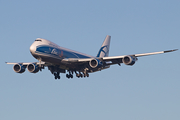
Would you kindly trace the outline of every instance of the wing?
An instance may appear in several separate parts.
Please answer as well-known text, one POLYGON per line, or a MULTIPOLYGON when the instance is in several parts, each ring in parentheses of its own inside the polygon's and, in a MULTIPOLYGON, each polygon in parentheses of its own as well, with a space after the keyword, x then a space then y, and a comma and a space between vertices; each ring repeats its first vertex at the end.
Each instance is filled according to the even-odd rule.
POLYGON ((123 63, 123 58, 128 57, 128 56, 135 59, 136 62, 138 56, 139 57, 152 55, 161 54, 171 52, 176 51, 179 49, 175 49, 173 50, 169 50, 157 52, 146 53, 138 54, 129 55, 115 56, 110 57, 94 58, 75 58, 67 59, 63 59, 62 62, 67 63, 71 63, 78 64, 82 63, 81 64, 89 62, 95 59, 97 59, 103 62, 106 62, 106 66, 107 65, 119 64, 120 66, 120 63, 123 63))
MULTIPOLYGON (((179 49, 173 49, 175 50, 171 50, 156 52, 146 53, 138 54, 130 55, 133 56, 137 57, 146 56, 153 55, 166 53, 176 51, 179 49)), ((103 57, 103 60, 107 61, 116 59, 120 59, 128 55, 122 55, 124 56, 120 56, 108 57, 103 57)))
MULTIPOLYGON (((118 56, 106 57, 98 58, 100 57, 96 58, 98 57, 92 58, 76 58, 62 59, 62 61, 61 62, 65 64, 73 64, 71 63, 82 64, 88 62, 94 59, 97 59, 103 62, 108 62, 110 61, 116 64, 121 63, 122 63, 122 59, 126 56, 140 57, 145 56, 160 54, 171 52, 179 50, 177 49, 173 49, 175 50, 170 50, 157 52, 145 53, 140 54, 126 55, 118 56)), ((28 64, 34 63, 38 65, 42 65, 47 66, 54 65, 52 64, 43 62, 39 63, 41 62, 36 62, 22 63, 24 62, 15 63, 5 62, 8 64, 21 64, 25 66, 30 65, 28 64)))
MULTIPOLYGON (((51 68, 56 65, 53 64, 44 62, 40 61, 42 62, 27 62, 29 63, 20 62, 16 63, 12 62, 6 62, 6 64, 10 64, 14 65, 13 68, 14 71, 18 73, 22 73, 25 72, 26 67, 27 68, 29 72, 33 73, 37 73, 40 69, 40 72, 43 68, 44 70, 44 67, 51 67, 51 68)), ((63 72, 64 74, 64 70, 59 68, 59 72, 63 72)))
POLYGON ((110 65, 119 64, 123 63, 127 65, 134 65, 137 60, 137 57, 147 56, 152 55, 165 53, 172 52, 177 50, 179 49, 173 49, 175 50, 171 50, 156 52, 147 53, 139 54, 127 55, 108 57, 103 57, 85 58, 75 58, 63 59, 59 62, 60 64, 49 63, 43 62, 38 62, 24 63, 18 62, 20 63, 15 63, 5 62, 8 64, 13 64, 14 66, 13 68, 15 72, 19 73, 23 73, 27 66, 28 71, 32 73, 35 73, 44 68, 46 65, 51 72, 51 73, 58 72, 65 73, 65 70, 71 70, 80 71, 85 68, 90 68, 88 72, 93 72, 108 68, 109 68, 110 65))
POLYGON ((117 64, 121 65, 119 64, 122 63, 123 63, 123 59, 126 57, 131 56, 129 57, 135 58, 136 61, 137 59, 137 57, 147 56, 152 55, 161 54, 171 52, 179 50, 177 49, 173 49, 175 50, 170 50, 157 52, 145 53, 140 54, 126 55, 120 56, 108 57, 104 57, 102 58, 104 62, 105 61, 109 61, 113 62, 108 65, 117 64))
POLYGON ((6 62, 6 64, 10 64, 15 65, 16 64, 20 64, 24 66, 26 66, 33 63, 38 65, 42 64, 40 65, 47 65, 47 63, 43 62, 39 63, 41 62, 31 62, 27 63, 21 62, 13 63, 15 62, 6 62))

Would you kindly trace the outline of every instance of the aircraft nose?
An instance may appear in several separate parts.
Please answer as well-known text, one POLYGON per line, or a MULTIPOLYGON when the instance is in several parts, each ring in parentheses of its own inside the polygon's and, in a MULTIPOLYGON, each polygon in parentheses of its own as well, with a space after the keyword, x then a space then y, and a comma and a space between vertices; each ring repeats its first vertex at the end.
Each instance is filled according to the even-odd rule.
POLYGON ((35 53, 36 49, 36 46, 32 44, 30 47, 30 51, 32 54, 35 53))

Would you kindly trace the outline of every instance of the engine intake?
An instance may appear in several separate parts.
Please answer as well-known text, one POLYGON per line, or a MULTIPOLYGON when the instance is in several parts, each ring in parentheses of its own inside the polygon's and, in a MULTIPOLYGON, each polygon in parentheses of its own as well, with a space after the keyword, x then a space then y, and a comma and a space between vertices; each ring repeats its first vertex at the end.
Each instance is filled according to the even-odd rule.
POLYGON ((13 67, 13 70, 17 73, 21 73, 25 72, 26 67, 19 63, 17 65, 16 63, 13 67))
POLYGON ((36 64, 32 63, 28 65, 27 68, 29 72, 33 73, 37 73, 39 70, 39 68, 36 64))
POLYGON ((137 59, 135 56, 125 56, 122 60, 123 63, 127 65, 132 65, 130 66, 134 65, 137 59))
POLYGON ((97 68, 102 66, 103 65, 101 61, 97 59, 92 59, 89 63, 90 67, 93 68, 97 68))

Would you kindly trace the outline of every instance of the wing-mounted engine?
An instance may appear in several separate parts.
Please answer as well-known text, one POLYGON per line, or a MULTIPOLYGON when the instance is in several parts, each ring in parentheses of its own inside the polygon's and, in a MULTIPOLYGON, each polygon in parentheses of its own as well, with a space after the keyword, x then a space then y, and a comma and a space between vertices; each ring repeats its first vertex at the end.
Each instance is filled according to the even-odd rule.
POLYGON ((21 65, 23 64, 18 63, 17 65, 16 63, 13 67, 13 70, 17 73, 21 73, 25 72, 26 66, 21 65))
POLYGON ((91 68, 98 68, 102 67, 103 64, 100 60, 96 59, 91 59, 93 60, 89 61, 89 64, 91 68))
POLYGON ((37 73, 39 70, 38 64, 37 66, 35 63, 32 63, 28 65, 27 68, 29 72, 33 73, 37 73))
POLYGON ((134 65, 137 60, 138 59, 134 56, 125 56, 122 60, 123 63, 127 65, 132 65, 130 66, 134 65))

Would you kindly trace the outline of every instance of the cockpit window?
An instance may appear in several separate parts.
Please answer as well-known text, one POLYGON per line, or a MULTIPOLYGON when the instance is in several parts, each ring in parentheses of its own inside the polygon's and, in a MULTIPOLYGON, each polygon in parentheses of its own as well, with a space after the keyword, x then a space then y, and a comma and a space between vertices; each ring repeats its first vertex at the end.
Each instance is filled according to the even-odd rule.
POLYGON ((43 41, 41 40, 34 40, 37 41, 43 41))

